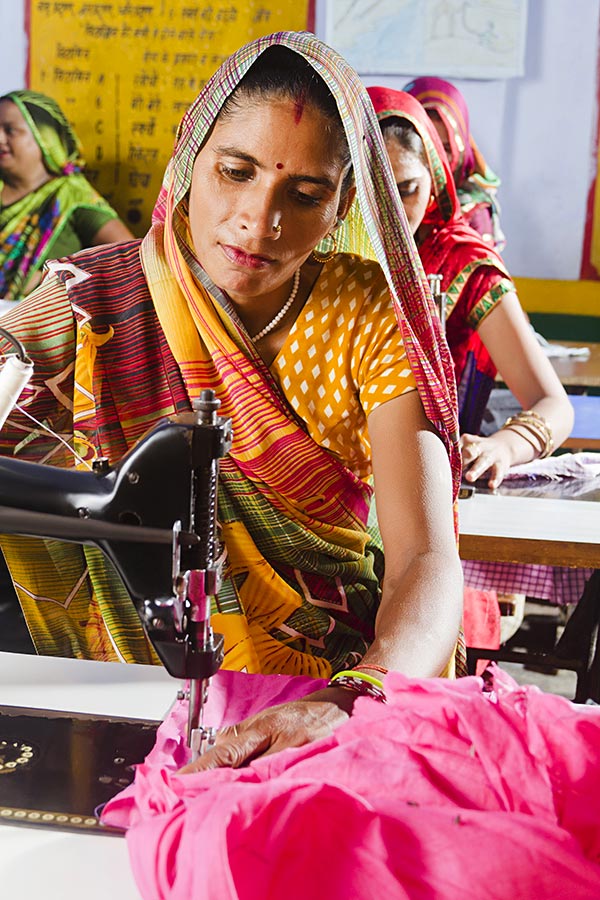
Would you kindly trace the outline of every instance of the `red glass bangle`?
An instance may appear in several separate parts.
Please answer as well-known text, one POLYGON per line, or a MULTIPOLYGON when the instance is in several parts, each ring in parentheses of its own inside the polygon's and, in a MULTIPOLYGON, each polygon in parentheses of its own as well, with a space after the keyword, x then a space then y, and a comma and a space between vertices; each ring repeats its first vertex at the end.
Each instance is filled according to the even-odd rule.
POLYGON ((329 682, 328 687, 339 687, 351 691, 357 695, 368 696, 381 702, 386 703, 387 699, 383 690, 375 685, 360 678, 344 675, 342 676, 338 675, 335 679, 329 682))
POLYGON ((376 671, 384 675, 388 674, 388 669, 382 666, 374 664, 360 664, 360 663, 353 667, 355 669, 366 669, 376 671))

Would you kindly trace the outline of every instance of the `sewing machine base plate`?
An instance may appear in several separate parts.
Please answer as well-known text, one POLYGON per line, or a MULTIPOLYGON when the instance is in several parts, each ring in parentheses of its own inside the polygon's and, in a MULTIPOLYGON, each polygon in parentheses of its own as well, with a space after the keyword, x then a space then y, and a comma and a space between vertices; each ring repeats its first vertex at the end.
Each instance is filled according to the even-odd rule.
POLYGON ((98 820, 104 804, 133 781, 135 764, 142 762, 154 744, 158 721, 109 717, 40 709, 0 706, 0 822, 38 827, 47 827, 112 835, 121 835, 121 830, 104 826, 98 820))

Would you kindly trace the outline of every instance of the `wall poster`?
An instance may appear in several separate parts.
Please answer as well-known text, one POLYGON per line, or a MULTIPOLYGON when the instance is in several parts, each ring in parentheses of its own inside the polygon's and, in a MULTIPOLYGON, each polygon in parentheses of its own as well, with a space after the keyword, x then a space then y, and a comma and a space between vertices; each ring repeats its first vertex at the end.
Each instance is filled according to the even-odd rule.
POLYGON ((239 46, 259 36, 281 30, 306 30, 312 10, 311 0, 215 0, 201 3, 190 0, 155 0, 151 2, 97 2, 45 0, 28 0, 29 67, 28 86, 56 98, 82 141, 89 180, 109 200, 133 232, 141 237, 150 225, 151 212, 173 144, 176 127, 184 111, 222 61, 239 46))
POLYGON ((504 78, 523 75, 524 69, 527 11, 527 0, 328 0, 327 13, 326 40, 362 74, 387 74, 436 75, 448 78, 504 78))

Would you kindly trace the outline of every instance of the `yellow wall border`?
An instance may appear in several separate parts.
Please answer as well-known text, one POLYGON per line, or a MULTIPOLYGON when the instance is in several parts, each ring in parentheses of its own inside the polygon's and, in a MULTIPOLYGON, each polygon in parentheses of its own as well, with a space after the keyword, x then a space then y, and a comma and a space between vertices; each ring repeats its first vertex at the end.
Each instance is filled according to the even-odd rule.
POLYGON ((558 314, 600 316, 600 281, 576 281, 548 280, 525 278, 514 278, 521 303, 524 309, 530 313, 547 313, 558 314))

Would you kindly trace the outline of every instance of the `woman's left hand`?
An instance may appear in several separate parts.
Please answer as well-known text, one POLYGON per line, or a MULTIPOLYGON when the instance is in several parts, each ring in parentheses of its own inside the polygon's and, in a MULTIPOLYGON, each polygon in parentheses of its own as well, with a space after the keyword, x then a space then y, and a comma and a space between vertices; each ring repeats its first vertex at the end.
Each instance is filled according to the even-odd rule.
POLYGON ((271 754, 290 747, 298 747, 318 739, 330 736, 337 727, 347 720, 355 696, 351 692, 338 688, 325 688, 302 699, 268 708, 235 725, 222 728, 217 735, 215 746, 197 759, 180 770, 179 774, 187 774, 222 767, 238 768, 258 757, 271 754))
POLYGON ((512 449, 504 434, 497 433, 488 437, 484 437, 468 434, 461 435, 460 443, 463 466, 463 476, 468 482, 473 482, 488 475, 488 487, 495 489, 500 485, 512 464, 512 449))

